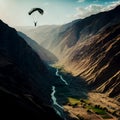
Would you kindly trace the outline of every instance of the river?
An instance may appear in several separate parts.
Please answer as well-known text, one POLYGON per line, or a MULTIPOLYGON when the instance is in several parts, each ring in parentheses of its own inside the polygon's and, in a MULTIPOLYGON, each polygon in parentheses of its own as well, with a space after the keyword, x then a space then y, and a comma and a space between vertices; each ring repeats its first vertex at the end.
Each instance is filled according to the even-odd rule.
POLYGON ((63 111, 63 107, 57 103, 57 100, 55 96, 56 90, 55 91, 55 86, 52 86, 52 90, 51 97, 53 102, 53 106, 55 110, 57 113, 58 114, 62 117, 61 111, 63 111))
POLYGON ((60 77, 60 79, 66 84, 64 85, 68 85, 67 81, 64 79, 63 78, 61 74, 60 76, 58 69, 56 71, 56 76, 60 77))
MULTIPOLYGON (((52 89, 51 98, 53 102, 53 107, 57 113, 59 115, 63 118, 65 119, 63 120, 66 120, 64 113, 64 110, 62 106, 57 103, 57 98, 55 96, 56 91, 56 87, 54 86, 52 86, 52 89)), ((56 69, 56 76, 60 77, 60 81, 61 80, 66 84, 64 85, 68 85, 67 81, 64 79, 63 78, 61 74, 60 76, 58 69, 56 69)))

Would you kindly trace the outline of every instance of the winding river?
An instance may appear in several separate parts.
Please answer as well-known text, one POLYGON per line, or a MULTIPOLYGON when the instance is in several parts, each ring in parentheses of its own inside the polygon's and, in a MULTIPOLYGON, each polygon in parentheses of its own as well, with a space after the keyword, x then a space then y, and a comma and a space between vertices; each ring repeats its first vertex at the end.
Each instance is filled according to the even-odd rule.
POLYGON ((55 110, 57 113, 58 114, 62 117, 61 111, 63 111, 63 107, 61 106, 57 103, 57 100, 55 96, 56 89, 55 91, 55 86, 52 86, 52 90, 51 97, 53 102, 53 106, 55 110))
MULTIPOLYGON (((63 120, 67 120, 66 119, 64 115, 64 110, 62 106, 57 103, 57 98, 55 96, 56 91, 56 87, 54 86, 52 86, 52 89, 51 98, 53 102, 53 107, 57 113, 59 115, 63 118, 65 119, 63 120)), ((63 79, 63 78, 59 73, 58 68, 56 71, 56 76, 60 77, 60 81, 61 80, 66 84, 64 85, 68 85, 67 81, 63 79)))
POLYGON ((61 74, 60 76, 58 69, 56 71, 56 76, 60 77, 60 79, 66 84, 64 85, 68 85, 67 81, 64 79, 63 78, 61 74))

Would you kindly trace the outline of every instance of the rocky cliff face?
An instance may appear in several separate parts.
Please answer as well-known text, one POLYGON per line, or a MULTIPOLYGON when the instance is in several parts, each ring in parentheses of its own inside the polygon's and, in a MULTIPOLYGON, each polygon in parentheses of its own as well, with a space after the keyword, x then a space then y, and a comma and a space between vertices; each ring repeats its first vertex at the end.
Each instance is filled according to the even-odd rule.
POLYGON ((45 64, 41 59, 25 41, 24 39, 19 36, 18 35, 15 29, 11 28, 7 25, 1 21, 0 22, 0 106, 1 116, 4 120, 8 118, 16 120, 17 119, 31 119, 36 120, 41 119, 43 118, 48 120, 50 119, 54 119, 61 120, 61 119, 50 106, 51 104, 50 98, 51 88, 49 73, 45 64))
POLYGON ((63 66, 66 70, 70 72, 75 76, 80 76, 87 80, 88 84, 89 84, 90 88, 96 90, 100 92, 106 93, 111 97, 117 97, 118 100, 120 100, 120 70, 120 65, 118 61, 120 61, 120 47, 119 49, 120 43, 120 23, 119 18, 120 20, 120 15, 118 15, 118 11, 120 11, 120 6, 119 6, 112 10, 94 15, 93 15, 75 23, 68 31, 64 33, 63 38, 58 46, 59 51, 58 50, 58 54, 60 52, 62 56, 59 61, 58 65, 63 66))
POLYGON ((120 58, 120 31, 120 24, 117 24, 117 25, 109 27, 102 33, 96 35, 89 38, 85 41, 81 43, 78 44, 68 55, 65 60, 61 61, 62 64, 66 70, 71 72, 76 76, 81 76, 87 80, 90 86, 90 88, 95 89, 96 89, 101 92, 106 92, 112 97, 119 96, 120 91, 119 86, 120 88, 120 66, 119 62, 120 58))
MULTIPOLYGON (((119 86, 120 88, 120 65, 118 61, 120 60, 120 19, 116 19, 120 17, 118 14, 118 10, 120 10, 120 5, 113 10, 106 12, 100 13, 96 15, 83 19, 82 22, 86 24, 81 25, 81 21, 77 26, 85 26, 81 29, 82 28, 76 30, 78 31, 79 30, 79 39, 77 39, 77 43, 75 44, 62 54, 64 59, 60 59, 59 65, 63 65, 66 70, 70 72, 75 76, 80 76, 87 80, 88 83, 91 89, 97 90, 101 92, 107 93, 110 97, 117 97, 118 100, 120 97, 119 95, 120 91, 119 86), (85 30, 89 31, 90 32, 85 32, 85 30), (81 37, 82 34, 82 39, 81 37)), ((71 36, 73 32, 71 32, 70 34, 71 36)))
POLYGON ((65 32, 59 32, 58 42, 59 40, 59 42, 56 47, 55 45, 52 49, 51 47, 51 51, 60 58, 61 56, 66 55, 67 51, 68 51, 78 44, 80 41, 84 41, 90 37, 96 35, 96 34, 101 32, 105 30, 108 27, 116 24, 120 22, 120 16, 119 14, 120 6, 119 6, 114 9, 110 11, 104 12, 94 15, 91 16, 81 20, 78 20, 74 22, 73 23, 71 27, 67 28, 65 32))

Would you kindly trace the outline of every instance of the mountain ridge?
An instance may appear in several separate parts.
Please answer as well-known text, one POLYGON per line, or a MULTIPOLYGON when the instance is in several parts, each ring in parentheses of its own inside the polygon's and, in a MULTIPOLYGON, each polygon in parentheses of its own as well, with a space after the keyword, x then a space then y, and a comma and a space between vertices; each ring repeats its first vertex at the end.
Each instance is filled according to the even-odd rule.
POLYGON ((23 38, 18 35, 16 30, 13 28, 11 28, 6 24, 0 20, 0 29, 1 27, 0 34, 0 104, 1 116, 3 119, 7 119, 8 117, 14 120, 19 119, 34 119, 38 120, 39 119, 44 118, 48 120, 51 119, 55 119, 62 120, 62 118, 61 117, 57 115, 55 111, 51 105, 51 96, 50 96, 52 84, 50 79, 52 78, 48 75, 50 74, 47 68, 47 65, 42 61, 40 57, 27 43, 23 38))
POLYGON ((119 92, 120 83, 119 74, 120 68, 119 64, 120 56, 119 52, 120 52, 119 46, 120 44, 120 24, 118 24, 107 28, 103 33, 98 34, 89 38, 81 43, 80 43, 67 54, 65 59, 60 61, 61 62, 57 64, 61 66, 62 64, 65 70, 71 72, 76 76, 80 76, 87 80, 90 86, 90 88, 95 89, 97 89, 99 92, 108 93, 110 97, 117 97, 118 95, 118 99, 119 101, 119 96, 120 90, 119 92))

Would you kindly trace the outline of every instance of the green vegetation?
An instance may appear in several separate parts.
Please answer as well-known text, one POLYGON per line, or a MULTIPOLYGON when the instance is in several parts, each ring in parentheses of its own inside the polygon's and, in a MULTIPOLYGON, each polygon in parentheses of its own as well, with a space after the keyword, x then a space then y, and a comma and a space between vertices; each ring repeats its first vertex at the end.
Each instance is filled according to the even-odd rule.
POLYGON ((80 101, 81 103, 90 104, 89 100, 87 99, 80 99, 80 101))
POLYGON ((98 105, 92 106, 94 105, 88 104, 86 106, 87 109, 92 111, 97 114, 102 115, 106 114, 106 111, 103 109, 98 105))
POLYGON ((78 99, 69 97, 68 100, 71 106, 72 105, 75 105, 78 104, 76 105, 80 104, 80 100, 78 99))
MULTIPOLYGON (((91 113, 89 114, 94 113, 95 113, 99 115, 104 119, 106 119, 113 118, 106 112, 108 111, 107 108, 103 108, 99 105, 95 105, 91 104, 89 100, 87 99, 79 99, 70 97, 68 98, 69 104, 70 105, 73 107, 75 107, 79 105, 83 108, 87 110, 87 113, 91 113)), ((78 115, 77 116, 80 120, 84 120, 84 118, 82 116, 78 115)))
POLYGON ((95 112, 97 114, 102 115, 106 114, 106 111, 100 108, 93 107, 92 109, 94 113, 95 112))

